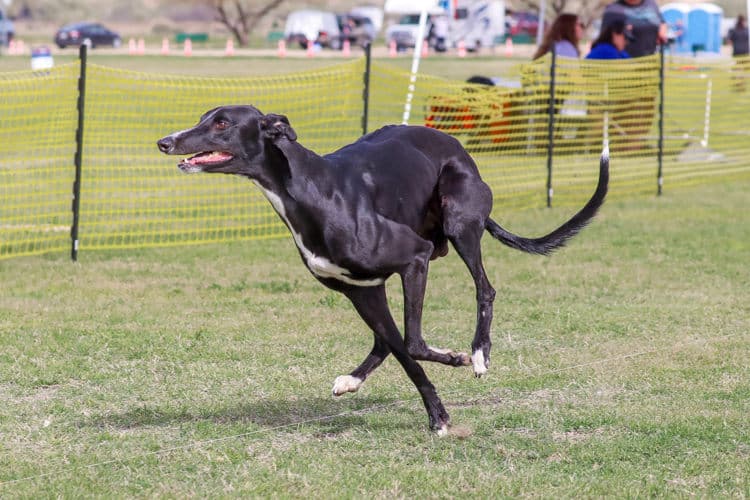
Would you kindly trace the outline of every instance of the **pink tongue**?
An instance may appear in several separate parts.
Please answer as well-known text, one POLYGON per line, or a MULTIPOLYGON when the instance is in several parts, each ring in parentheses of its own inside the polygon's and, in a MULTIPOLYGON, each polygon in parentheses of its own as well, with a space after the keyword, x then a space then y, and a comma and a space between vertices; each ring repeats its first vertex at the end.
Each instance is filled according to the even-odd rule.
POLYGON ((228 160, 233 157, 227 153, 221 152, 212 152, 210 153, 204 154, 194 157, 190 159, 190 163, 195 164, 205 164, 221 162, 228 160))

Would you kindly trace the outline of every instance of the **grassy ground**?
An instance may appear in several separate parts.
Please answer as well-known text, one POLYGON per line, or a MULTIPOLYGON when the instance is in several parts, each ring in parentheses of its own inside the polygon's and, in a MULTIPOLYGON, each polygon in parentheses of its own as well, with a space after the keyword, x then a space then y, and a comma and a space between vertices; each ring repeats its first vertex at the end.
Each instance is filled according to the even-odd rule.
MULTIPOLYGON (((547 259, 516 253, 485 237, 486 268, 498 292, 493 330, 494 348, 490 374, 477 381, 468 368, 425 366, 452 416, 457 431, 443 439, 430 434, 419 397, 396 362, 389 358, 357 394, 334 399, 328 394, 334 378, 356 366, 370 348, 371 336, 343 298, 321 287, 303 269, 290 238, 274 241, 122 252, 83 253, 78 265, 56 256, 0 260, 0 497, 186 497, 253 496, 292 498, 375 497, 633 497, 660 496, 745 497, 749 495, 750 425, 747 418, 750 407, 750 310, 748 181, 605 204, 601 216, 566 249, 547 259)), ((425 311, 424 332, 431 345, 467 349, 474 329, 473 288, 462 263, 453 254, 433 264, 425 311)), ((510 229, 525 235, 542 234, 570 215, 566 208, 507 213, 500 219, 510 229)), ((399 282, 389 282, 396 317, 400 317, 399 282)))
MULTIPOLYGON (((309 58, 300 55, 303 51, 297 51, 297 56, 279 59, 273 50, 263 52, 249 51, 233 57, 224 57, 221 50, 212 54, 202 55, 198 50, 192 58, 181 56, 181 49, 172 49, 178 55, 168 56, 153 55, 133 56, 118 54, 106 49, 95 49, 89 52, 88 62, 110 67, 151 73, 230 77, 266 76, 298 72, 332 65, 348 60, 338 53, 328 52, 319 57, 309 58)), ((462 58, 441 55, 425 58, 420 63, 420 71, 426 74, 462 81, 473 75, 502 76, 508 75, 519 65, 530 61, 530 57, 520 54, 517 58, 487 55, 462 58)), ((0 60, 0 72, 30 70, 30 58, 26 56, 2 56, 0 60)), ((403 54, 395 58, 386 57, 383 47, 374 52, 373 57, 405 70, 411 70, 412 60, 411 54, 403 54)), ((76 61, 78 57, 77 49, 68 49, 62 53, 55 53, 54 62, 58 65, 76 61)), ((352 52, 352 58, 362 57, 363 53, 358 49, 352 52)))

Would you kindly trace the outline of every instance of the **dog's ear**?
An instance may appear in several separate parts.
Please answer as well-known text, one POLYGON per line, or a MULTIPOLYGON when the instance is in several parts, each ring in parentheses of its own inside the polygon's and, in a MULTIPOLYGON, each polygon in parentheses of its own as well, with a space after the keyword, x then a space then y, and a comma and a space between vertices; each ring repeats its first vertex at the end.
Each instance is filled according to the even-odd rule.
POLYGON ((260 121, 261 130, 265 136, 273 140, 276 140, 282 136, 286 137, 290 141, 296 141, 297 137, 296 133, 291 126, 286 116, 270 113, 262 117, 260 121))

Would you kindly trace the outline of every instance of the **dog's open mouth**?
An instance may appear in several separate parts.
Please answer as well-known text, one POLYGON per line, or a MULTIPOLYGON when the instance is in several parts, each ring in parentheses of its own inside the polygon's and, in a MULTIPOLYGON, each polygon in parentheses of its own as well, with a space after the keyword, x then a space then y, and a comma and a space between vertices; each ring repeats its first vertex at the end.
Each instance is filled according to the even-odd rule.
POLYGON ((217 151, 210 151, 206 152, 202 152, 192 157, 181 160, 177 167, 186 172, 195 172, 205 170, 209 170, 213 167, 221 165, 233 159, 233 155, 227 152, 217 151))

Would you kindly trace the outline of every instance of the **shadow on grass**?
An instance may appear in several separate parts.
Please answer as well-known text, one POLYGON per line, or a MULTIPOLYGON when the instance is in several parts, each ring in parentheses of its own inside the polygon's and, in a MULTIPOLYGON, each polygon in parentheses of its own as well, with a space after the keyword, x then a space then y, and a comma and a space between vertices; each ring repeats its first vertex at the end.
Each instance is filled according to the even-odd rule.
MULTIPOLYGON (((366 396, 341 400, 317 397, 311 398, 267 399, 231 405, 222 405, 209 408, 163 405, 145 405, 127 409, 119 413, 92 416, 78 422, 77 427, 95 427, 105 429, 129 430, 148 427, 158 427, 188 424, 212 423, 218 425, 228 425, 249 424, 270 429, 301 426, 301 425, 318 427, 327 433, 342 432, 350 428, 389 425, 384 422, 377 423, 371 416, 375 414, 406 412, 414 414, 410 425, 420 425, 423 411, 420 407, 414 408, 410 401, 396 401, 390 399, 366 396)), ((392 427, 400 427, 405 424, 404 418, 393 419, 392 427)))

